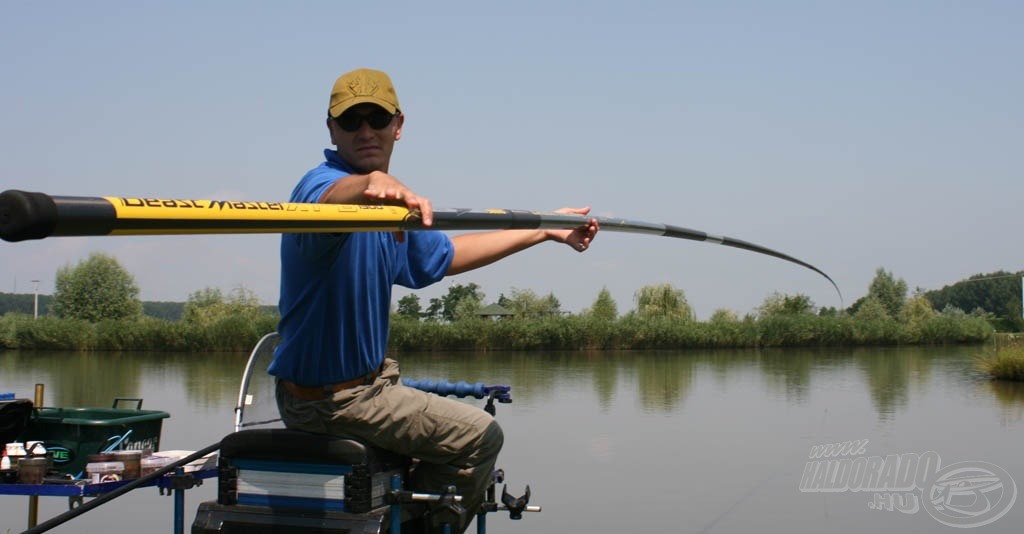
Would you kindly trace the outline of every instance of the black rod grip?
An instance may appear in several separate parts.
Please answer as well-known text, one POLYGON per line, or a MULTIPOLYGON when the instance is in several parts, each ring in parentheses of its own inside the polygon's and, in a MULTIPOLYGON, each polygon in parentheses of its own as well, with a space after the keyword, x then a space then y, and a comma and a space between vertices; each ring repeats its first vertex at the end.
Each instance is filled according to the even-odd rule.
POLYGON ((7 190, 0 194, 0 238, 6 241, 13 242, 34 239, 42 239, 52 235, 57 223, 58 213, 56 204, 52 197, 44 193, 15 190, 7 190))

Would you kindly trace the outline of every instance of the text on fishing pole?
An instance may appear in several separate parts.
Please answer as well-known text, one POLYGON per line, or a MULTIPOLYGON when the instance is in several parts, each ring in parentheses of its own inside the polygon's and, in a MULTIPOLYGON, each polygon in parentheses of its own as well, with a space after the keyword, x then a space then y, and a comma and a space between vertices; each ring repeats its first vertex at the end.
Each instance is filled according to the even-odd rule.
POLYGON ((178 199, 132 198, 121 197, 119 199, 123 207, 181 208, 192 209, 207 209, 256 210, 279 211, 286 209, 284 203, 276 202, 223 201, 215 200, 211 201, 205 200, 178 199))

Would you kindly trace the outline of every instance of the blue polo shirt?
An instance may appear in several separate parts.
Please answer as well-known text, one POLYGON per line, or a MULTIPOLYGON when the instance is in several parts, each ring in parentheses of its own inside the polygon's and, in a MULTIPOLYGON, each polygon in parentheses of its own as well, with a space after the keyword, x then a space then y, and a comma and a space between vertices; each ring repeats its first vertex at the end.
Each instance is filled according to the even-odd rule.
MULTIPOLYGON (((392 232, 376 232, 283 234, 281 241, 281 279, 279 307, 281 315, 278 331, 283 338, 267 371, 276 377, 306 386, 314 386, 341 382, 365 375, 382 363, 387 346, 392 286, 396 284, 413 289, 422 288, 443 278, 451 263, 454 252, 450 237, 438 231, 406 232, 404 241, 400 243, 392 232)), ((293 190, 289 201, 315 203, 334 182, 354 172, 332 149, 326 149, 326 161, 306 174, 293 190)))

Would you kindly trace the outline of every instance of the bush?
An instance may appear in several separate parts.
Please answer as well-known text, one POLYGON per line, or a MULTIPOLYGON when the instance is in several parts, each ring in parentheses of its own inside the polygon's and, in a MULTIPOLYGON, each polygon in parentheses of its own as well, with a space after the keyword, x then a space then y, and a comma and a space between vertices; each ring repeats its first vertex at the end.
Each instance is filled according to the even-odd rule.
POLYGON ((1013 338, 1004 345, 996 347, 991 355, 980 357, 977 362, 978 369, 995 379, 1013 381, 1024 381, 1024 346, 1019 338, 1013 338))
MULTIPOLYGON (((994 332, 986 318, 955 311, 916 316, 912 322, 894 318, 878 303, 867 298, 854 315, 816 315, 808 313, 782 313, 739 319, 732 313, 716 312, 709 321, 699 322, 690 317, 629 314, 613 321, 590 314, 561 316, 548 315, 508 318, 496 321, 472 317, 445 323, 392 315, 388 349, 395 351, 561 350, 586 350, 785 347, 818 346, 973 343, 987 340, 994 332)), ((8 313, 0 318, 0 347, 11 349, 217 351, 249 351, 265 333, 276 330, 279 316, 245 305, 233 310, 209 306, 196 306, 189 319, 172 322, 145 316, 96 322, 44 316, 34 320, 26 314, 8 313)))
POLYGON ((35 350, 87 350, 93 348, 95 341, 95 334, 92 325, 87 321, 79 319, 61 319, 49 316, 44 316, 34 319, 30 316, 21 314, 7 314, 4 316, 3 343, 5 348, 35 350))

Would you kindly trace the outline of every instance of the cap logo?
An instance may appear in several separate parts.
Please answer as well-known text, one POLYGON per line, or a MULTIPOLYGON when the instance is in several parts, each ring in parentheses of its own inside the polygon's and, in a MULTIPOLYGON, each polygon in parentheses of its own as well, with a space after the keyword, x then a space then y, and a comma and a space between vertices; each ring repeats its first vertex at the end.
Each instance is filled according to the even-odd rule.
POLYGON ((378 92, 379 86, 376 82, 372 82, 363 76, 349 82, 348 87, 349 90, 354 97, 367 96, 373 96, 378 92))
POLYGON ((375 104, 380 106, 391 113, 396 113, 398 109, 398 99, 391 81, 384 72, 367 69, 358 69, 344 74, 337 79, 332 88, 328 110, 331 117, 336 117, 351 107, 363 103, 375 104))

